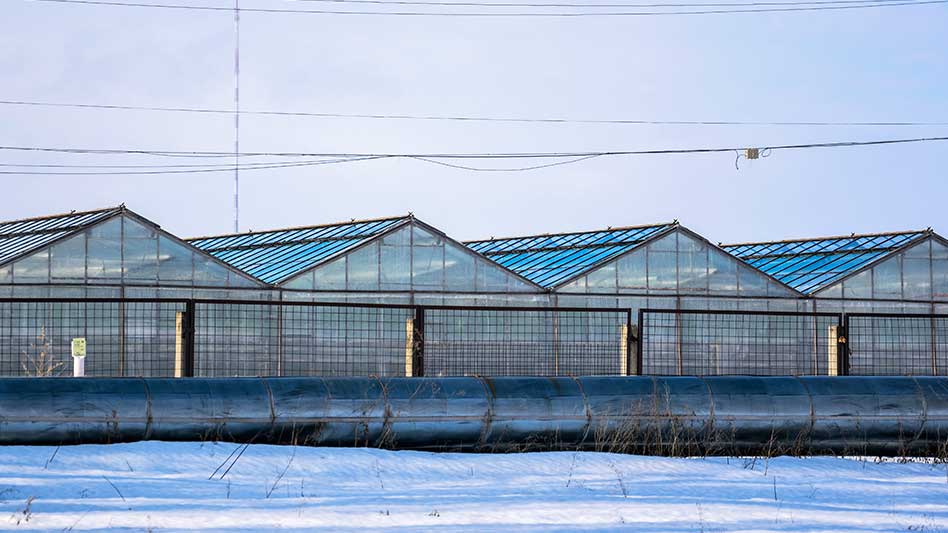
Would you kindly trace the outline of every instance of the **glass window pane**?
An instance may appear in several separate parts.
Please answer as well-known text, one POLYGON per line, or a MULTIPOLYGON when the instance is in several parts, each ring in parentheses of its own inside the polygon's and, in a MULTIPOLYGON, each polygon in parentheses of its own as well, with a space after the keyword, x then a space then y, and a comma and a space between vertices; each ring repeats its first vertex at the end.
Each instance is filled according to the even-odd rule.
POLYGON ((879 299, 900 299, 902 295, 901 264, 901 257, 899 256, 885 261, 873 268, 873 297, 879 299))
POLYGON ((706 244, 683 234, 678 234, 678 265, 679 285, 680 291, 692 291, 703 292, 708 289, 708 250, 706 244))
POLYGON ((101 281, 120 281, 122 275, 121 254, 122 217, 116 217, 90 229, 87 234, 88 243, 87 274, 90 279, 101 281))
POLYGON ((281 285, 289 289, 312 290, 315 288, 314 283, 314 272, 310 271, 291 280, 281 285))
POLYGON ((444 248, 439 246, 416 246, 412 247, 412 281, 413 287, 440 288, 443 284, 444 248))
POLYGON ((81 233, 55 245, 51 249, 51 276, 54 280, 58 279, 73 280, 83 280, 85 277, 85 271, 86 259, 85 255, 86 237, 85 233, 81 233))
POLYGON ((871 281, 871 271, 865 271, 848 279, 843 282, 843 298, 872 298, 871 281))
POLYGON ((933 289, 933 298, 939 300, 948 300, 948 248, 936 241, 932 241, 932 267, 933 289))
POLYGON ((676 231, 649 244, 649 248, 653 250, 674 252, 678 251, 677 240, 679 233, 676 231))
POLYGON ((227 286, 229 271, 224 267, 215 261, 196 253, 192 253, 194 265, 194 284, 201 286, 227 286))
POLYGON ((49 283, 49 249, 44 249, 14 263, 13 266, 13 278, 15 283, 49 283))
POLYGON ((317 290, 344 290, 346 286, 346 257, 343 256, 315 269, 313 273, 314 281, 314 288, 317 290))
POLYGON ((188 248, 164 236, 159 236, 159 254, 158 258, 159 266, 159 280, 176 284, 190 283, 194 276, 193 254, 188 248))
POLYGON ((134 221, 125 219, 125 228, 123 245, 125 278, 129 280, 156 282, 158 275, 158 251, 157 234, 152 228, 148 228, 134 221))
POLYGON ((617 262, 617 270, 618 284, 620 287, 633 289, 643 289, 647 288, 646 264, 646 251, 642 249, 630 253, 620 258, 617 262))
POLYGON ((410 227, 405 227, 384 237, 381 244, 380 253, 380 282, 382 290, 407 290, 411 288, 411 240, 410 227))
POLYGON ((577 279, 572 282, 557 289, 557 292, 576 293, 587 293, 587 280, 585 276, 584 276, 577 279))
POLYGON ((710 253, 709 278, 709 289, 712 293, 723 294, 734 294, 738 291, 737 272, 738 263, 735 259, 720 252, 712 249, 710 253))
POLYGON ((419 227, 412 224, 412 233, 413 245, 418 246, 439 246, 443 244, 443 238, 419 227))
POLYGON ((910 257, 907 253, 903 260, 903 290, 904 298, 909 299, 920 299, 927 300, 931 299, 931 282, 930 259, 927 257, 922 258, 910 257))
MULTIPOLYGON (((450 244, 446 244, 444 251, 444 269, 445 289, 453 291, 475 291, 475 263, 476 259, 473 255, 450 244)), ((484 268, 491 268, 488 264, 484 268)))
POLYGON ((675 290, 677 283, 677 269, 676 252, 660 251, 654 249, 649 244, 648 255, 648 284, 649 290, 675 290))
POLYGON ((378 242, 372 242, 347 255, 347 260, 348 290, 377 290, 379 287, 379 246, 378 242))
POLYGON ((478 291, 495 292, 506 292, 508 288, 509 275, 497 268, 491 268, 491 265, 480 262, 476 266, 477 274, 476 287, 478 291))
POLYGON ((747 267, 741 265, 738 269, 738 275, 739 291, 742 296, 767 296, 767 288, 769 281, 757 272, 747 267))
POLYGON ((617 263, 614 261, 591 272, 587 275, 587 292, 612 293, 617 292, 617 263))

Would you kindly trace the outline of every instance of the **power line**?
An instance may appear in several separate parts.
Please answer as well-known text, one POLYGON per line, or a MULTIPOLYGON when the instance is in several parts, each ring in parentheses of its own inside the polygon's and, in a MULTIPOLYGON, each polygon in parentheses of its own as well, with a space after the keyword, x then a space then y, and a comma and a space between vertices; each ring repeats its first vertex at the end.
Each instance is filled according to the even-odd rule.
MULTIPOLYGON (((324 157, 342 159, 370 158, 374 159, 391 158, 467 160, 554 159, 641 155, 676 155, 732 152, 745 150, 747 146, 634 150, 555 152, 421 153, 331 153, 309 152, 240 152, 240 157, 324 157)), ((208 151, 185 151, 130 149, 95 149, 66 147, 0 146, 0 150, 30 152, 109 155, 144 155, 178 157, 232 157, 234 152, 208 151)), ((793 150, 806 149, 858 147, 948 141, 948 136, 939 136, 861 141, 845 141, 810 143, 756 146, 761 151, 793 150)))
MULTIPOLYGON (((948 0, 920 0, 886 1, 866 0, 873 3, 777 7, 765 7, 761 9, 721 9, 699 10, 647 11, 579 12, 451 12, 414 11, 370 11, 314 10, 271 8, 240 8, 242 12, 338 15, 399 16, 432 17, 560 17, 564 18, 618 16, 625 17, 679 15, 698 15, 808 11, 840 10, 936 4, 946 4, 948 0)), ((232 12, 233 8, 217 6, 194 6, 190 5, 124 2, 97 0, 29 0, 36 2, 106 6, 136 7, 202 11, 232 12)))
MULTIPOLYGON (((917 127, 948 126, 948 122, 890 121, 716 121, 681 120, 606 119, 584 119, 512 117, 445 115, 375 114, 358 114, 260 110, 241 110, 240 115, 281 116, 290 116, 324 118, 439 121, 520 123, 569 124, 652 125, 693 126, 761 126, 856 127, 870 126, 879 127, 917 127)), ((90 104, 13 100, 0 100, 0 105, 32 106, 62 108, 147 111, 234 115, 236 110, 206 108, 141 106, 102 104, 90 104)))
MULTIPOLYGON (((78 172, 70 171, 12 171, 0 170, 0 175, 43 175, 66 176, 95 176, 118 175, 151 175, 207 173, 220 172, 233 172, 237 169, 232 164, 221 168, 206 168, 179 170, 150 170, 78 172)), ((372 160, 380 157, 356 157, 317 161, 273 164, 265 164, 253 166, 241 165, 240 170, 259 170, 304 167, 372 160)), ((22 165, 8 164, 2 164, 3 167, 14 167, 22 165)), ((232 152, 228 155, 233 156, 232 152)))
POLYGON ((398 5, 442 7, 469 7, 502 8, 524 7, 535 8, 588 8, 592 9, 615 8, 667 8, 690 7, 741 7, 764 6, 795 6, 841 4, 869 4, 893 2, 897 2, 902 0, 819 0, 783 1, 718 2, 692 3, 616 3, 612 4, 578 3, 533 3, 499 2, 495 3, 481 2, 452 2, 401 0, 292 0, 290 1, 338 4, 398 5))

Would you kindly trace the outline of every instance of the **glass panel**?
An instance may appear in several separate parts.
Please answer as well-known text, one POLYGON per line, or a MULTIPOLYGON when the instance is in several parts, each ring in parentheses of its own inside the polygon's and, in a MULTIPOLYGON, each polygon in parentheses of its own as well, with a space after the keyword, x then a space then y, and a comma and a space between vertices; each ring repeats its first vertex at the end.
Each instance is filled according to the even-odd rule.
POLYGON ((739 291, 742 296, 767 296, 767 287, 769 280, 762 276, 757 272, 742 265, 738 269, 738 275, 739 291))
POLYGON ((881 299, 885 298, 890 299, 902 299, 901 261, 901 256, 898 256, 884 261, 873 268, 873 298, 881 299))
POLYGON ((314 272, 310 271, 291 280, 283 284, 284 287, 291 289, 308 290, 312 290, 315 288, 314 281, 314 272))
POLYGON ((506 292, 508 288, 508 283, 509 277, 505 272, 479 261, 476 268, 477 272, 476 287, 478 291, 497 292, 506 292))
POLYGON ((415 288, 422 286, 436 288, 443 287, 444 248, 440 246, 433 247, 415 245, 412 250, 412 283, 415 288))
POLYGON ((843 298, 872 298, 871 281, 871 271, 865 271, 848 279, 843 282, 843 298))
POLYGON ((347 255, 348 282, 347 286, 349 290, 378 290, 379 286, 379 244, 376 242, 372 242, 347 255))
POLYGON ((931 242, 931 253, 933 259, 943 259, 948 260, 948 247, 933 239, 931 242))
POLYGON ((122 217, 116 217, 88 230, 87 236, 88 242, 87 274, 90 279, 104 281, 119 281, 122 275, 121 254, 122 217))
POLYGON ((644 249, 631 252, 620 258, 617 262, 617 274, 619 286, 624 288, 639 289, 643 289, 647 288, 646 264, 646 252, 644 249))
POLYGON ((944 247, 939 242, 932 241, 932 267, 933 289, 933 298, 937 300, 948 300, 948 247, 944 247))
POLYGON ((616 262, 612 262, 591 272, 587 276, 587 292, 596 293, 617 293, 617 267, 616 262))
POLYGON ((14 263, 13 266, 13 278, 15 283, 49 283, 49 249, 44 249, 14 263))
POLYGON ((735 294, 738 289, 737 270, 738 264, 735 259, 716 250, 712 249, 709 253, 710 257, 709 276, 709 289, 712 293, 723 294, 735 294))
POLYGON ((678 248, 677 245, 677 238, 679 234, 677 231, 659 239, 653 243, 649 244, 649 248, 653 250, 676 252, 678 248))
POLYGON ((12 281, 12 270, 9 265, 4 267, 0 268, 0 284, 10 284, 12 281))
POLYGON ((781 296, 793 298, 797 296, 793 291, 786 287, 768 279, 767 278, 768 290, 768 296, 781 296))
POLYGON ((157 235, 155 231, 125 217, 124 222, 125 226, 123 246, 124 260, 124 270, 125 278, 129 280, 156 282, 158 275, 158 250, 157 235))
MULTIPOLYGON (((444 271, 445 289, 453 291, 475 291, 475 264, 476 258, 472 255, 450 243, 446 243, 444 250, 444 271)), ((488 265, 481 265, 485 268, 492 268, 488 265)))
POLYGON ((239 273, 232 271, 228 271, 228 286, 233 287, 245 288, 254 287, 259 287, 259 284, 248 278, 239 274, 239 273))
POLYGON ((209 258, 196 253, 192 253, 194 264, 194 284, 204 286, 227 286, 229 274, 228 269, 209 258))
POLYGON ((676 252, 662 251, 658 251, 652 248, 653 245, 649 245, 648 254, 648 286, 649 290, 676 290, 677 270, 676 252))
POLYGON ((818 293, 816 296, 822 298, 842 298, 842 284, 838 283, 818 293))
POLYGON ((412 237, 414 246, 439 246, 443 244, 443 238, 412 224, 412 237))
POLYGON ((679 233, 678 238, 678 262, 679 290, 684 291, 692 291, 705 292, 708 288, 708 249, 706 244, 683 234, 679 233))
POLYGON ((926 300, 931 300, 931 269, 930 260, 927 256, 923 258, 912 257, 907 252, 903 260, 903 297, 907 299, 926 300))
POLYGON ((51 275, 52 279, 84 280, 86 259, 85 255, 86 237, 85 233, 81 233, 51 247, 51 275))
POLYGON ((557 292, 576 293, 586 293, 586 288, 587 280, 585 276, 583 276, 558 289, 557 288, 557 292))
POLYGON ((312 274, 314 278, 314 288, 317 290, 344 290, 346 286, 346 257, 340 257, 326 264, 316 268, 312 274))
POLYGON ((187 247, 162 235, 159 238, 159 252, 158 256, 159 270, 159 280, 162 282, 169 282, 173 284, 189 284, 194 277, 193 255, 187 247))
POLYGON ((405 227, 384 237, 381 244, 380 255, 381 266, 380 271, 381 290, 408 290, 411 286, 411 227, 405 227))

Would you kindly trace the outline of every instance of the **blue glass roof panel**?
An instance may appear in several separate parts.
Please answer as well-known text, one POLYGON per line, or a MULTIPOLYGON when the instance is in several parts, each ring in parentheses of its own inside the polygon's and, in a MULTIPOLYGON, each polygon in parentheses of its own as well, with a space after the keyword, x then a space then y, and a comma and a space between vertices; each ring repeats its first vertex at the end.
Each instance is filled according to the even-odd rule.
POLYGON ((0 222, 0 264, 8 262, 45 246, 59 239, 80 231, 100 221, 120 213, 124 207, 117 207, 91 211, 79 212, 4 222, 0 222))
POLYGON ((640 245, 650 238, 675 226, 675 224, 658 224, 639 227, 610 229, 597 231, 504 238, 466 242, 468 247, 528 279, 546 288, 552 288, 640 245))
POLYGON ((722 248, 756 268, 801 292, 811 294, 828 287, 873 262, 890 254, 909 243, 928 235, 928 231, 907 232, 807 239, 773 242, 726 245, 722 248))
POLYGON ((236 268, 268 283, 279 283, 349 250, 410 220, 409 216, 374 220, 356 221, 326 225, 188 239, 191 244, 236 268))

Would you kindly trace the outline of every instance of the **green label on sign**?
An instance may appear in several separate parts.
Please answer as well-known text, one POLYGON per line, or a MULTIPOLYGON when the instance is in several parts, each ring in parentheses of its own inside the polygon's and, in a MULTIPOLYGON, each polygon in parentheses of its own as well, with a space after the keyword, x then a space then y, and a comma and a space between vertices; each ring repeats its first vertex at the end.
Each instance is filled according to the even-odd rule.
POLYGON ((81 357, 86 355, 86 338, 72 338, 71 348, 72 356, 77 357, 81 357))

